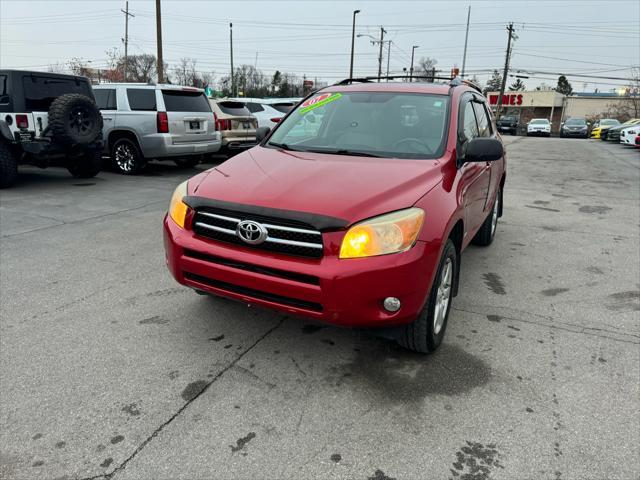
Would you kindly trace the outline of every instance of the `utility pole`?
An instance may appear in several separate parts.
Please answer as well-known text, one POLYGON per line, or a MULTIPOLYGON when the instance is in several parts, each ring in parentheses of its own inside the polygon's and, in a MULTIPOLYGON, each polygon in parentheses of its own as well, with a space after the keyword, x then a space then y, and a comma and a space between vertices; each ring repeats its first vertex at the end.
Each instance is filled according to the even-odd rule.
POLYGON ((508 32, 508 41, 505 61, 505 65, 503 75, 498 101, 496 112, 498 118, 500 117, 502 106, 502 101, 506 85, 508 73, 511 51, 511 42, 517 38, 514 33, 513 24, 514 23, 510 23, 507 28, 508 32))
POLYGON ((356 15, 361 12, 359 11, 361 10, 354 10, 353 13, 352 37, 351 48, 350 63, 349 78, 353 78, 353 74, 354 54, 355 31, 355 25, 356 15))
POLYGON ((128 4, 128 0, 126 0, 125 6, 125 10, 120 9, 125 15, 125 35, 123 40, 125 49, 124 54, 124 64, 123 81, 127 83, 128 61, 128 27, 129 17, 133 17, 136 15, 129 13, 128 4))
POLYGON ((233 40, 232 27, 232 23, 229 24, 230 30, 230 54, 231 76, 231 95, 235 97, 235 77, 234 73, 233 56, 233 40))
POLYGON ((162 48, 162 39, 161 16, 161 0, 156 0, 156 19, 157 41, 157 70, 158 82, 159 84, 164 83, 164 68, 162 48))
POLYGON ((381 79, 382 67, 382 54, 383 50, 384 34, 386 33, 385 29, 381 26, 380 46, 379 53, 379 62, 378 77, 378 81, 379 83, 381 79))
MULTIPOLYGON (((385 43, 388 43, 388 48, 387 63, 386 76, 388 77, 389 75, 390 57, 390 52, 392 40, 389 40, 385 43)), ((387 83, 389 80, 387 77, 387 83)))
POLYGON ((463 80, 465 73, 466 58, 467 52, 467 47, 469 30, 470 18, 470 6, 469 4, 468 11, 467 22, 465 38, 464 49, 462 67, 461 73, 461 77, 463 80))
POLYGON ((410 75, 409 82, 412 82, 413 73, 414 69, 414 55, 415 49, 419 47, 414 45, 413 47, 412 45, 411 65, 410 68, 410 75))

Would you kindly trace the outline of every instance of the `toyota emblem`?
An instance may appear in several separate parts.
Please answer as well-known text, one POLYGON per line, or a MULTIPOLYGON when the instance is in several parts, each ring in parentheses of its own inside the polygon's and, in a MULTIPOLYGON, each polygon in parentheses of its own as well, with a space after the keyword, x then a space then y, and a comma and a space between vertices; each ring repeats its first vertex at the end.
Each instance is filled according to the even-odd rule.
POLYGON ((258 223, 250 220, 244 220, 239 223, 236 228, 236 233, 238 237, 246 243, 254 245, 261 244, 266 240, 268 233, 265 227, 258 223))

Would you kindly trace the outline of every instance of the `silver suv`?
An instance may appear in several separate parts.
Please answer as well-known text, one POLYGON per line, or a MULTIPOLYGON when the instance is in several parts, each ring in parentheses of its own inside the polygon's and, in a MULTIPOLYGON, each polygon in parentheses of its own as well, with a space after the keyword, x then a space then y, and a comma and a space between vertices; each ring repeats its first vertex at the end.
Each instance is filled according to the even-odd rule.
POLYGON ((120 83, 94 85, 94 95, 104 121, 103 135, 106 152, 110 155, 114 169, 125 174, 136 174, 141 170, 149 159, 171 159, 180 167, 190 167, 199 163, 204 155, 216 152, 220 149, 221 139, 212 110, 202 89, 169 85, 156 85, 120 83))

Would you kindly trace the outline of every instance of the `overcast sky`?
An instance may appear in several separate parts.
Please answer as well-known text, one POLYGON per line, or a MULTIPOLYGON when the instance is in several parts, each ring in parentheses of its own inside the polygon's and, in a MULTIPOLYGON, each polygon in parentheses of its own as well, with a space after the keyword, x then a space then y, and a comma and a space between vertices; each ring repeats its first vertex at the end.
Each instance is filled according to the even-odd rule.
MULTIPOLYGON (((640 65, 640 1, 636 0, 438 1, 347 0, 339 1, 218 1, 162 0, 164 58, 171 65, 185 57, 197 59, 197 70, 213 72, 219 77, 229 73, 229 22, 233 22, 235 64, 248 63, 270 75, 275 69, 330 82, 348 76, 352 13, 356 8, 361 10, 356 22, 356 32, 379 38, 381 25, 388 31, 384 40, 391 40, 390 71, 396 73, 409 66, 412 46, 417 44, 416 59, 427 56, 437 59, 439 69, 448 74, 453 65, 462 65, 467 8, 471 3, 471 22, 466 70, 485 81, 489 70, 503 68, 507 38, 506 24, 514 21, 517 35, 512 58, 512 68, 538 72, 524 80, 528 88, 543 82, 555 85, 558 73, 629 78, 632 66, 640 65)), ((105 50, 114 47, 121 48, 124 34, 124 0, 90 0, 58 1, 0 0, 0 68, 23 68, 46 71, 48 64, 63 63, 74 56, 90 60, 93 66, 104 67, 106 62, 105 50)), ((155 0, 129 0, 129 9, 135 16, 129 23, 129 54, 155 53, 155 0)), ((378 47, 364 36, 356 39, 354 75, 377 75, 378 47)), ((575 91, 607 90, 628 83, 623 80, 579 77, 569 77, 575 91)), ((382 69, 386 71, 386 49, 382 69)))

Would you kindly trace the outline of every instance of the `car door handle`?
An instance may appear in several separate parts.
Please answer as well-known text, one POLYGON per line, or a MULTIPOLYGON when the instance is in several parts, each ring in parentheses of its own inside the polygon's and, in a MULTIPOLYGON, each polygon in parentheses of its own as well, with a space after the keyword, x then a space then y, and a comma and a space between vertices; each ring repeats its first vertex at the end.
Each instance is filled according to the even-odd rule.
POLYGON ((112 121, 113 119, 109 117, 103 117, 103 120, 108 121, 112 121))

